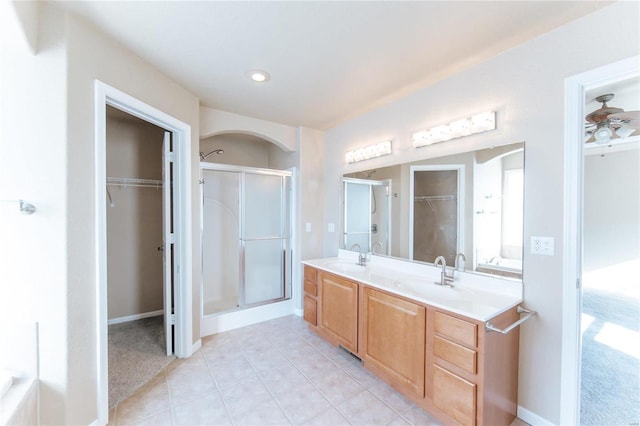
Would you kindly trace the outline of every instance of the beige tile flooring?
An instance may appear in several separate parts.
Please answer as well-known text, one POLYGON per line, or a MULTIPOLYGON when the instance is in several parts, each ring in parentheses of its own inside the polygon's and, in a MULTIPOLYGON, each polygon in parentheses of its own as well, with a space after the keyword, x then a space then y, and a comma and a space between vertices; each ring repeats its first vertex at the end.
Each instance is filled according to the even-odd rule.
MULTIPOLYGON (((440 423, 369 372, 351 355, 330 345, 309 330, 301 318, 293 315, 203 338, 202 348, 189 359, 176 360, 132 396, 110 411, 109 425, 284 425, 288 424, 315 425, 440 425, 440 423)), ((513 426, 525 424, 517 420, 513 426)))

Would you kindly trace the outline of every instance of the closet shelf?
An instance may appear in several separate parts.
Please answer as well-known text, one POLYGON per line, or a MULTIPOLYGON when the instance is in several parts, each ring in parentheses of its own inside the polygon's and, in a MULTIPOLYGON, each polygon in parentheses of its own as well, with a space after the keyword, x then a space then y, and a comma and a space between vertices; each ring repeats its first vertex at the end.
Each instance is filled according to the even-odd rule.
POLYGON ((147 179, 129 178, 107 177, 107 186, 135 187, 149 187, 162 188, 163 184, 162 180, 147 179))

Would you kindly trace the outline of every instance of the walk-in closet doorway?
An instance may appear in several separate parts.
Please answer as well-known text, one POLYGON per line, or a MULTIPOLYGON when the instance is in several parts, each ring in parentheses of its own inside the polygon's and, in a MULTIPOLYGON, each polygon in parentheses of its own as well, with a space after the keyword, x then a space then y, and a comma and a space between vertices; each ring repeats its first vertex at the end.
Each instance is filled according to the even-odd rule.
POLYGON ((107 105, 106 135, 107 249, 109 406, 113 407, 133 393, 135 389, 152 378, 173 359, 173 284, 172 280, 173 248, 171 242, 173 201, 172 190, 171 133, 162 128, 107 105))
MULTIPOLYGON (((166 365, 168 356, 189 357, 199 342, 192 343, 191 240, 191 131, 190 126, 112 87, 96 81, 95 120, 95 205, 97 346, 96 350, 97 388, 97 403, 100 423, 107 424, 109 409, 113 379, 110 374, 115 362, 109 353, 114 351, 110 344, 113 336, 108 325, 126 327, 132 321, 152 322, 155 315, 162 319, 154 334, 143 328, 124 342, 140 343, 145 339, 159 348, 157 358, 163 365, 153 367, 149 359, 137 361, 127 355, 121 355, 127 370, 120 377, 139 373, 149 366, 151 376, 133 384, 129 393, 152 377, 166 365), (114 115, 120 117, 120 124, 114 126, 114 115)), ((120 341, 121 348, 130 346, 120 341)))

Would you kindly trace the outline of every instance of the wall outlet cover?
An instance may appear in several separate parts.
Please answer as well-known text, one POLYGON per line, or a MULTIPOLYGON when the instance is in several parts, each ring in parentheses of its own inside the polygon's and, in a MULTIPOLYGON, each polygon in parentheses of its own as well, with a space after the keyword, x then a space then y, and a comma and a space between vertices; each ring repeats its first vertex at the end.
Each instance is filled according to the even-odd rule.
POLYGON ((532 236, 531 239, 531 254, 535 254, 551 256, 555 255, 554 241, 554 237, 532 236))

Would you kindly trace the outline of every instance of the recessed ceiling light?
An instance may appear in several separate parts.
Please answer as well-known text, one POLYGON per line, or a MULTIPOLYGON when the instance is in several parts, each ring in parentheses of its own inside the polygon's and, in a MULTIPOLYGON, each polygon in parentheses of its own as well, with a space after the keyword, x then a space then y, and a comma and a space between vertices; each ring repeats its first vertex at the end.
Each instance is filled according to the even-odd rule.
POLYGON ((259 70, 252 70, 248 72, 249 77, 250 77, 253 81, 262 83, 267 81, 270 79, 270 75, 265 71, 259 70))

